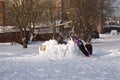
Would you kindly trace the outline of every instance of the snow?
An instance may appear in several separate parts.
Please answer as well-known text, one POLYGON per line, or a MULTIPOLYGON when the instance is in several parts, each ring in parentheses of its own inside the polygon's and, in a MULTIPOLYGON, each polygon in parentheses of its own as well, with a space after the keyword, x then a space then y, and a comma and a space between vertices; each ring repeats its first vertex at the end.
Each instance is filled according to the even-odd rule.
POLYGON ((44 58, 56 60, 59 59, 64 59, 68 58, 77 57, 79 55, 80 51, 77 46, 77 44, 73 44, 75 43, 71 40, 68 41, 66 45, 64 44, 59 44, 58 46, 58 42, 55 40, 50 40, 45 42, 41 45, 45 45, 46 46, 46 50, 44 51, 40 51, 40 56, 44 57, 44 58))
POLYGON ((89 57, 85 57, 79 50, 75 44, 71 41, 69 41, 67 45, 61 44, 63 45, 58 45, 56 41, 55 40, 51 40, 44 42, 39 41, 37 42, 32 42, 29 44, 27 49, 23 49, 22 46, 16 43, 17 44, 12 45, 8 43, 0 43, 0 80, 120 80, 120 34, 116 35, 106 34, 101 34, 99 39, 92 39, 93 51, 93 55, 89 57), (46 50, 45 52, 41 51, 39 51, 39 48, 42 44, 47 45, 46 50))
POLYGON ((112 28, 116 27, 114 28, 120 28, 120 26, 116 25, 107 25, 102 27, 114 27, 112 28))
POLYGON ((5 26, 0 26, 0 33, 11 32, 19 31, 16 29, 15 30, 15 26, 7 26, 3 27, 5 26))

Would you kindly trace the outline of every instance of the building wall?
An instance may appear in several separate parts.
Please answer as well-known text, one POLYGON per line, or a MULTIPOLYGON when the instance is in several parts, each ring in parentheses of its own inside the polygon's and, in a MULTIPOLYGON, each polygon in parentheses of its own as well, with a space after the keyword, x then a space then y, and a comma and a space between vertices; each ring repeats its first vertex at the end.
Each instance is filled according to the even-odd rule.
POLYGON ((0 1, 0 26, 4 26, 5 24, 5 3, 2 1, 0 1))
POLYGON ((0 33, 0 43, 15 42, 22 44, 22 43, 21 39, 22 41, 21 37, 20 32, 8 32, 4 33, 0 33))
POLYGON ((52 1, 56 3, 56 7, 60 7, 61 5, 61 0, 39 0, 40 3, 51 2, 52 1))

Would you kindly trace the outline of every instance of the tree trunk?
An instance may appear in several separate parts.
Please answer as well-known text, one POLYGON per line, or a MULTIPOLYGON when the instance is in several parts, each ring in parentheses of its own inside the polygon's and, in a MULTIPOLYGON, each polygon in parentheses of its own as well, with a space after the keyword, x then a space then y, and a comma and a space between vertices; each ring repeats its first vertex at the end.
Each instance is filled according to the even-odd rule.
MULTIPOLYGON (((27 47, 27 43, 25 42, 27 42, 26 37, 26 30, 25 32, 26 29, 22 30, 21 31, 21 36, 23 48, 24 49, 28 48, 27 47)), ((22 29, 22 28, 21 27, 21 29, 22 29)))
POLYGON ((55 39, 56 37, 56 28, 54 24, 53 27, 53 37, 51 38, 55 39))
POLYGON ((101 17, 101 16, 100 14, 99 19, 97 29, 98 32, 101 33, 102 29, 101 17))
POLYGON ((23 40, 23 49, 26 49, 27 47, 26 38, 23 38, 22 42, 23 40))

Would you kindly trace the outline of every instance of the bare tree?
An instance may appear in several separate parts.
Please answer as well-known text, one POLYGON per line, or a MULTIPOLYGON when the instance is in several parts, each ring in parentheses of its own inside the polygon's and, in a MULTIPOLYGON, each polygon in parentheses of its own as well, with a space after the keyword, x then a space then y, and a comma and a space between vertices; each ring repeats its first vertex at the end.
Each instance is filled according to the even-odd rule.
POLYGON ((55 39, 56 35, 56 25, 55 21, 58 19, 60 19, 59 14, 60 14, 59 9, 59 7, 57 7, 56 0, 46 0, 48 1, 44 1, 41 5, 42 11, 43 9, 42 17, 40 18, 44 19, 41 21, 45 22, 43 21, 47 22, 47 25, 52 28, 53 34, 53 39, 55 39))
POLYGON ((31 28, 29 26, 29 24, 34 21, 31 20, 36 20, 34 19, 38 17, 35 16, 34 9, 35 4, 34 6, 34 4, 35 0, 6 0, 6 3, 7 15, 8 13, 7 18, 9 18, 11 21, 12 25, 16 26, 17 29, 18 27, 19 31, 20 29, 21 35, 22 40, 23 48, 27 48, 27 40, 28 42, 27 37, 27 33, 26 35, 27 28, 31 28))
POLYGON ((102 22, 103 24, 103 18, 105 19, 112 11, 111 3, 113 3, 113 0, 70 0, 69 3, 69 5, 67 9, 70 13, 69 17, 71 21, 72 20, 76 22, 75 23, 74 25, 77 27, 75 27, 75 31, 79 36, 80 37, 86 41, 87 41, 92 32, 93 29, 97 29, 97 26, 100 25, 100 27, 102 22))

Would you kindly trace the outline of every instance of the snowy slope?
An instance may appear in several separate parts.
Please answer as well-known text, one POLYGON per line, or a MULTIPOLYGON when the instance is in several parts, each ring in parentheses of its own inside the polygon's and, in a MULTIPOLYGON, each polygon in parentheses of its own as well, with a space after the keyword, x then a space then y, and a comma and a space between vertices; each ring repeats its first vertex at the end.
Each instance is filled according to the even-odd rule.
MULTIPOLYGON (((119 35, 115 35, 103 34, 101 36, 100 34, 100 39, 96 39, 92 40, 93 48, 94 48, 93 52, 93 56, 89 57, 86 57, 82 55, 74 54, 75 50, 70 50, 73 46, 74 47, 70 41, 70 44, 68 45, 51 46, 55 48, 53 48, 47 47, 49 48, 47 52, 45 54, 43 53, 39 52, 39 46, 44 42, 35 42, 31 43, 28 45, 28 49, 24 50, 23 50, 21 45, 17 44, 12 45, 8 44, 0 43, 0 80, 120 80, 120 33, 119 35), (53 54, 55 50, 56 52, 57 50, 58 54, 53 54), (66 53, 64 56, 60 56, 65 53, 63 52, 67 52, 66 53), (65 49, 69 47, 69 50, 67 49, 65 49), (70 51, 71 51, 70 55, 69 52, 70 51), (49 55, 52 54, 51 56, 49 55), (47 55, 47 59, 46 57, 47 55)), ((76 50, 76 52, 77 54, 79 50, 76 50)))

